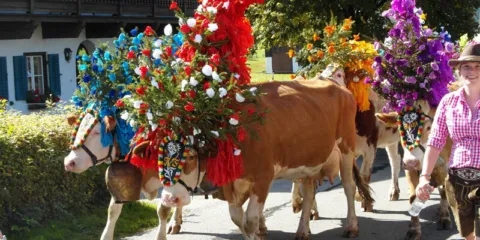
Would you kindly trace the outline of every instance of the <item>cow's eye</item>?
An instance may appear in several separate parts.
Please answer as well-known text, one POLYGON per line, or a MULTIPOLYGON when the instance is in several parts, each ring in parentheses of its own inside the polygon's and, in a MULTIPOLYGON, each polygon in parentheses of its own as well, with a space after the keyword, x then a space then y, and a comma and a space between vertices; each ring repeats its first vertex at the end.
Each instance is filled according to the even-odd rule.
POLYGON ((95 135, 99 135, 100 133, 101 132, 93 131, 92 134, 95 135))

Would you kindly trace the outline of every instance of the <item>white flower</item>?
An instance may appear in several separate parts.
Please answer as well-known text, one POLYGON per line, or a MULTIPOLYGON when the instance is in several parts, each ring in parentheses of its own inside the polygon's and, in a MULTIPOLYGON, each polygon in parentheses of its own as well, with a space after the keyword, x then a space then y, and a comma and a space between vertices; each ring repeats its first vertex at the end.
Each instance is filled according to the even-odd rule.
POLYGON ((174 117, 173 120, 175 123, 181 123, 181 118, 177 117, 174 117))
POLYGON ((215 96, 215 92, 212 88, 208 88, 206 91, 206 95, 207 94, 209 98, 211 98, 215 96))
POLYGON ((135 127, 136 123, 132 118, 132 121, 131 119, 129 123, 131 127, 135 127))
POLYGON ((240 78, 240 75, 237 73, 235 73, 234 76, 237 80, 238 79, 240 78))
POLYGON ((203 0, 202 3, 202 5, 206 6, 208 2, 208 0, 203 0))
POLYGON ((241 103, 245 101, 245 99, 241 94, 237 93, 236 94, 236 101, 241 103))
POLYGON ((203 66, 202 71, 203 74, 207 76, 211 76, 212 74, 213 69, 212 68, 211 66, 207 64, 208 65, 203 66))
POLYGON ((188 136, 189 140, 189 142, 192 146, 194 143, 194 136, 190 135, 188 136))
POLYGON ((129 115, 128 111, 124 110, 121 114, 121 119, 126 120, 128 119, 129 115))
POLYGON ((193 18, 189 18, 187 21, 187 25, 191 28, 193 28, 196 24, 196 20, 193 18))
POLYGON ((138 67, 134 70, 137 75, 141 75, 141 72, 139 67, 138 67))
POLYGON ((230 124, 233 125, 238 125, 239 121, 238 120, 234 118, 230 118, 229 121, 230 124))
POLYGON ((194 40, 196 43, 201 43, 202 39, 203 39, 201 35, 200 34, 196 34, 194 40))
POLYGON ((153 58, 156 59, 160 59, 160 55, 163 53, 162 50, 159 49, 155 49, 152 54, 153 58))
POLYGON ((150 123, 152 130, 153 131, 155 131, 157 129, 158 125, 159 124, 154 123, 150 123))
POLYGON ((193 129, 193 134, 196 135, 200 134, 201 132, 201 130, 196 128, 193 129))
POLYGON ((241 154, 241 150, 239 149, 234 148, 234 156, 239 156, 241 154))
POLYGON ((159 40, 156 40, 154 44, 156 48, 157 46, 157 48, 161 47, 162 43, 162 40, 158 39, 159 40))
POLYGON ((173 28, 172 30, 172 26, 173 25, 169 24, 165 26, 164 31, 164 35, 169 36, 172 34, 173 28))
POLYGON ((226 89, 222 87, 223 88, 219 88, 218 92, 219 90, 219 97, 222 98, 227 95, 227 90, 226 89))
POLYGON ((210 13, 215 14, 217 13, 217 9, 214 7, 207 7, 207 11, 210 13))
POLYGON ((156 81, 152 79, 151 81, 151 85, 158 89, 159 87, 158 82, 156 82, 156 81))
POLYGON ((216 71, 215 70, 212 74, 212 78, 220 83, 222 82, 222 80, 216 71))
POLYGON ((211 131, 211 133, 217 137, 219 137, 219 135, 218 131, 211 131))
POLYGON ((169 100, 165 105, 165 106, 167 109, 171 109, 173 106, 174 105, 172 101, 169 100))
POLYGON ((202 13, 204 10, 203 6, 201 5, 200 4, 197 8, 197 12, 200 13, 202 13))
POLYGON ((209 24, 208 25, 208 30, 212 32, 216 32, 214 31, 218 30, 218 25, 215 23, 211 23, 209 24))
POLYGON ((353 82, 359 82, 359 80, 360 80, 358 76, 356 76, 353 78, 353 82))
POLYGON ((190 82, 189 80, 190 85, 195 86, 199 85, 198 84, 198 82, 194 77, 190 77, 190 82))
POLYGON ((133 106, 134 104, 134 108, 139 109, 141 104, 144 102, 141 100, 137 100, 135 101, 134 102, 133 106))
POLYGON ((179 26, 181 26, 185 24, 182 18, 180 18, 179 21, 179 26))
POLYGON ((130 95, 126 95, 122 98, 132 98, 132 96, 130 95))
POLYGON ((229 7, 229 1, 223 3, 223 7, 224 9, 228 9, 229 7))
POLYGON ((205 141, 200 141, 199 144, 200 149, 201 148, 205 145, 205 141))
POLYGON ((150 111, 146 113, 147 119, 149 120, 153 120, 153 115, 150 111))
POLYGON ((251 87, 249 91, 253 94, 255 94, 257 90, 257 87, 252 87, 252 89, 251 87))
POLYGON ((184 92, 185 91, 185 87, 188 83, 188 81, 186 80, 182 80, 181 85, 181 91, 184 92))

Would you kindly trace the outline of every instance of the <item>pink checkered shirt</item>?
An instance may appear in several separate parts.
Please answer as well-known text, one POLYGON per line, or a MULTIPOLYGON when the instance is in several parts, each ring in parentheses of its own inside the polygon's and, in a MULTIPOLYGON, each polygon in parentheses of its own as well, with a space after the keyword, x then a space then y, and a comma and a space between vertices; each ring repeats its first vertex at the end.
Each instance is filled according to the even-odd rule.
POLYGON ((473 112, 470 110, 466 101, 463 88, 443 96, 441 101, 437 109, 427 145, 441 149, 443 148, 446 142, 447 136, 452 137, 453 143, 449 164, 450 168, 458 168, 471 167, 480 169, 480 100, 475 104, 475 108, 478 109, 476 116, 472 116, 473 112))

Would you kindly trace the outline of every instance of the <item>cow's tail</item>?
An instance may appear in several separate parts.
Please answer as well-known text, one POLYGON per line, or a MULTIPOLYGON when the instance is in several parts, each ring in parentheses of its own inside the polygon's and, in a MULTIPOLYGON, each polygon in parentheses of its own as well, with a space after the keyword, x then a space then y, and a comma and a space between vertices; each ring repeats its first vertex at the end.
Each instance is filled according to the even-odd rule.
POLYGON ((354 179, 356 184, 358 188, 358 191, 360 195, 365 201, 373 203, 375 201, 372 196, 372 190, 368 183, 364 181, 364 180, 361 175, 358 167, 355 161, 354 160, 353 169, 354 179))

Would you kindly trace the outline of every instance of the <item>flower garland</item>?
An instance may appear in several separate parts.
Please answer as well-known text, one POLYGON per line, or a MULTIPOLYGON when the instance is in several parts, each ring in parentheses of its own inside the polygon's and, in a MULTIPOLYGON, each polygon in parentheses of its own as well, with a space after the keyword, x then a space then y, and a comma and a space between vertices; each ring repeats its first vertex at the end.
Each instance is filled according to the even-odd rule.
POLYGON ((397 118, 397 123, 401 138, 401 143, 403 147, 411 151, 419 146, 423 130, 424 123, 425 119, 425 115, 420 108, 415 108, 410 106, 403 109, 399 114, 397 118))
POLYGON ((432 107, 436 107, 443 96, 448 92, 447 85, 454 80, 451 68, 448 65, 448 61, 454 54, 454 44, 448 41, 448 33, 444 32, 440 34, 434 32, 426 26, 422 27, 425 17, 421 9, 415 7, 415 0, 393 0, 389 9, 381 14, 389 19, 393 26, 389 31, 388 35, 383 44, 375 42, 375 48, 379 53, 373 64, 376 75, 370 82, 374 90, 388 102, 383 111, 400 111, 407 106, 412 106, 416 100, 426 100, 432 107))
POLYGON ((80 117, 76 120, 72 133, 70 141, 71 150, 75 150, 80 148, 84 143, 86 139, 91 132, 93 128, 100 120, 100 118, 97 112, 92 109, 86 109, 85 111, 81 113, 80 117), (78 143, 75 143, 75 142, 79 128, 83 120, 87 114, 89 114, 94 117, 94 121, 89 125, 81 139, 79 139, 78 143))
POLYGON ((182 171, 187 156, 189 152, 187 145, 187 141, 184 137, 180 136, 175 136, 173 139, 169 136, 165 136, 160 144, 158 158, 158 165, 159 169, 160 181, 167 187, 175 184, 178 180, 182 171))
MULTIPOLYGON (((312 77, 319 73, 326 77, 330 77, 333 72, 339 67, 343 68, 346 74, 346 83, 347 87, 354 95, 359 110, 364 111, 369 110, 370 104, 368 99, 369 95, 370 85, 364 82, 374 75, 374 71, 371 66, 377 53, 374 49, 372 44, 364 41, 360 41, 360 34, 353 34, 351 30, 354 23, 350 18, 344 20, 338 25, 333 17, 329 24, 323 30, 323 38, 315 32, 312 37, 312 41, 298 51, 297 60, 302 68, 298 74, 309 77, 312 77), (334 66, 333 68, 328 66, 334 66)), ((291 58, 295 55, 293 49, 288 52, 291 58)))

